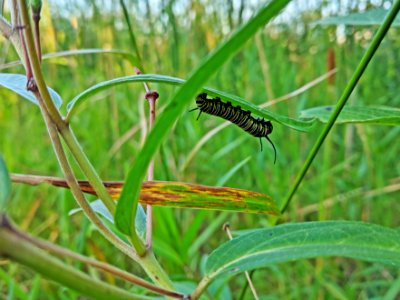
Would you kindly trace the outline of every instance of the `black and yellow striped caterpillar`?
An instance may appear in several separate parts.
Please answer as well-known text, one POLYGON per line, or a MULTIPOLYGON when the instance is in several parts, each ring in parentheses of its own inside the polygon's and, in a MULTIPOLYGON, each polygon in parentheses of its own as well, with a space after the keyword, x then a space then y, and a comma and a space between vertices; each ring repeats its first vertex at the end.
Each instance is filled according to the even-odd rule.
POLYGON ((200 111, 197 120, 198 120, 202 112, 220 117, 231 122, 235 124, 253 136, 260 138, 261 152, 262 150, 262 143, 261 138, 265 137, 273 147, 275 155, 274 164, 276 161, 276 151, 275 147, 273 143, 268 136, 272 132, 273 128, 272 123, 263 119, 259 118, 255 118, 251 116, 251 112, 243 110, 240 106, 233 106, 231 102, 226 103, 221 101, 219 97, 212 99, 208 99, 206 93, 200 93, 196 98, 196 102, 197 108, 192 109, 191 111, 199 109, 200 111))

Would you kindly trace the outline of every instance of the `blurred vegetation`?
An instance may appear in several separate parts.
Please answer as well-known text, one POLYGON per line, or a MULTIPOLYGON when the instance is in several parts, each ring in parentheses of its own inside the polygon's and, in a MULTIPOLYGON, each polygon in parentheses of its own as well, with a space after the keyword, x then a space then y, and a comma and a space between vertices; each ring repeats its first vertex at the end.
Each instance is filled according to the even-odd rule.
MULTIPOLYGON (((362 55, 376 28, 368 27, 319 26, 312 23, 323 17, 384 6, 386 1, 322 1, 310 5, 301 0, 292 2, 289 8, 274 23, 263 30, 220 70, 207 86, 238 95, 258 105, 293 91, 335 67, 339 70, 333 79, 325 81, 298 96, 269 107, 273 111, 295 117, 304 109, 335 103, 362 55)), ((400 168, 398 156, 400 149, 399 127, 358 125, 339 125, 333 129, 286 214, 286 222, 314 220, 363 220, 391 227, 398 227, 400 168)), ((189 153, 203 136, 222 122, 207 115, 196 121, 197 113, 186 113, 178 122, 156 159, 155 178, 159 180, 177 180, 212 185, 219 184, 261 192, 271 196, 279 203, 286 194, 321 128, 305 134, 275 125, 271 136, 278 151, 277 164, 273 165, 273 153, 268 144, 259 152, 259 141, 232 126, 225 128, 207 142, 187 166, 182 168, 189 153), (232 176, 225 176, 247 157, 251 159, 232 176)), ((261 5, 256 1, 208 0, 196 1, 126 1, 131 23, 146 72, 176 76, 184 79, 202 59, 261 5)), ((89 157, 103 179, 122 179, 135 159, 144 138, 148 109, 142 84, 131 84, 118 87, 91 99, 72 121, 72 126, 89 157)), ((384 296, 390 288, 399 290, 398 273, 386 267, 340 258, 307 260, 275 266, 253 273, 254 283, 260 294, 267 295, 264 299, 365 299, 384 296)), ((268 217, 264 216, 162 208, 155 208, 155 253, 175 281, 199 280, 205 255, 228 238, 220 228, 224 222, 229 222, 233 231, 268 226, 268 217)), ((47 186, 34 187, 14 185, 13 199, 8 210, 15 221, 28 232, 100 260, 105 260, 132 272, 142 272, 102 238, 82 215, 68 216, 69 211, 76 206, 70 192, 47 186)), ((134 53, 126 22, 119 1, 51 1, 45 5, 41 23, 43 53, 92 48, 119 49, 134 53)), ((38 108, 20 99, 12 93, 0 88, 0 149, 10 172, 62 176, 38 108)), ((133 65, 121 56, 104 53, 51 58, 43 62, 46 83, 61 94, 65 104, 77 94, 96 83, 117 77, 134 74, 133 65)), ((378 51, 350 101, 350 105, 384 105, 396 107, 400 105, 400 65, 398 29, 392 29, 378 51)), ((5 261, 0 261, 0 298, 17 299, 29 294, 34 299, 75 299, 77 295, 35 275, 31 271, 5 261), (14 281, 8 283, 9 274, 14 281)), ((165 106, 176 87, 152 84, 151 88, 159 91, 158 112, 165 106)), ((1 39, 0 63, 12 62, 17 57, 6 40, 1 39)), ((238 276, 229 286, 236 300, 245 284, 245 276, 238 276)), ((1 72, 24 73, 21 65, 1 72)))

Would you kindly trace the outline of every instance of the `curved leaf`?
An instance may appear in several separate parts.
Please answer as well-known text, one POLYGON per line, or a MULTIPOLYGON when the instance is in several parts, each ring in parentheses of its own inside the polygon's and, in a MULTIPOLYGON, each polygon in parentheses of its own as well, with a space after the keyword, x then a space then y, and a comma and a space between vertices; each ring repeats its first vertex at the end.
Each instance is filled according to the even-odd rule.
POLYGON ((367 261, 385 263, 393 266, 400 267, 400 232, 395 230, 372 224, 360 222, 338 221, 329 221, 327 222, 315 222, 280 225, 276 227, 256 230, 242 235, 222 245, 211 253, 206 264, 206 272, 209 280, 219 275, 230 276, 248 270, 264 267, 271 264, 321 256, 342 256, 367 261))
MULTIPOLYGON (((344 107, 341 113, 335 122, 336 124, 353 123, 362 123, 397 126, 400 125, 400 111, 398 108, 384 107, 369 107, 347 106, 349 107, 344 107)), ((317 107, 301 111, 301 117, 305 118, 309 118, 316 119, 323 123, 327 123, 328 119, 334 108, 333 106, 324 106, 320 107, 317 107)))
MULTIPOLYGON (((76 113, 78 107, 91 96, 107 89, 120 85, 130 83, 154 82, 175 85, 184 85, 185 80, 178 78, 164 75, 150 74, 139 74, 141 75, 126 76, 117 78, 107 81, 102 82, 93 86, 76 96, 68 103, 67 107, 68 111, 67 120, 70 120, 72 116, 76 113)), ((274 113, 268 110, 259 107, 249 102, 238 96, 210 88, 203 88, 203 91, 214 97, 219 97, 225 101, 229 101, 234 105, 240 105, 243 109, 248 110, 257 115, 264 118, 281 124, 299 131, 310 131, 315 123, 311 120, 306 121, 292 118, 274 113)), ((195 103, 194 97, 192 102, 195 103)))
MULTIPOLYGON (((214 210, 220 210, 240 212, 276 215, 280 215, 279 210, 275 203, 270 197, 260 193, 240 189, 225 187, 214 187, 188 183, 167 181, 144 181, 140 193, 140 203, 158 206, 162 206, 182 208, 190 208, 214 210)), ((17 174, 12 174, 12 181, 14 182, 35 185, 46 183, 56 186, 69 188, 64 178, 17 174)), ((113 199, 118 199, 123 186, 123 182, 113 181, 103 182, 113 199)), ((87 181, 78 181, 80 187, 83 192, 95 195, 94 190, 87 181)), ((99 210, 96 202, 92 202, 96 207, 91 207, 104 216, 104 212, 99 210)), ((140 214, 139 218, 144 218, 140 214)))
MULTIPOLYGON (((27 79, 25 75, 0 73, 0 85, 18 94, 27 100, 37 105, 39 105, 33 93, 26 89, 27 79)), ((50 94, 53 101, 58 109, 62 104, 62 100, 58 93, 52 89, 48 88, 50 94)))

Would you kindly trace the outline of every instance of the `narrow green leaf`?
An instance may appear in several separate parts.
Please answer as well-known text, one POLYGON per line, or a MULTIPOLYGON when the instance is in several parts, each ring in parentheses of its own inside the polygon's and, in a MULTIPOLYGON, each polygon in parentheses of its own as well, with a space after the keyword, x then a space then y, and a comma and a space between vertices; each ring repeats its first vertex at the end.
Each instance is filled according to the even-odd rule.
POLYGON ((210 77, 235 53, 262 27, 283 9, 289 1, 287 0, 275 0, 268 5, 262 8, 255 16, 238 31, 232 35, 229 39, 214 51, 198 68, 182 87, 177 91, 164 111, 157 120, 138 156, 141 159, 137 159, 129 172, 119 201, 116 209, 115 220, 117 227, 124 233, 129 235, 134 239, 136 235, 134 225, 136 210, 142 182, 145 176, 148 165, 175 122, 179 116, 183 113, 189 103, 195 96, 210 77))
POLYGON ((247 270, 265 267, 272 264, 322 256, 340 256, 373 262, 377 262, 400 267, 400 232, 386 227, 360 222, 338 221, 328 221, 326 222, 313 222, 281 225, 270 228, 255 230, 242 235, 222 245, 211 253, 206 264, 206 272, 209 279, 222 275, 228 277, 247 270))
POLYGON ((6 165, 1 155, 0 156, 0 211, 4 210, 5 207, 10 197, 11 193, 11 182, 6 165))
MULTIPOLYGON (((68 103, 67 107, 68 111, 67 120, 70 120, 72 116, 76 114, 77 110, 81 104, 91 96, 100 92, 122 84, 132 83, 153 82, 174 85, 184 85, 185 80, 178 78, 164 75, 150 74, 142 74, 138 75, 121 77, 99 83, 89 88, 76 96, 68 103)), ((310 131, 315 123, 313 120, 304 121, 304 120, 295 119, 282 115, 277 114, 265 109, 260 108, 238 96, 210 88, 203 88, 202 90, 212 96, 219 97, 225 101, 229 101, 235 106, 239 105, 244 109, 249 110, 253 113, 268 120, 274 121, 290 128, 301 131, 310 131)), ((193 104, 195 104, 195 97, 193 97, 193 104)))
MULTIPOLYGON (((318 21, 313 24, 326 25, 349 25, 362 26, 381 25, 389 11, 381 8, 359 13, 354 13, 343 16, 331 17, 325 18, 318 21)), ((391 25, 393 27, 400 27, 400 15, 398 15, 391 25)))
MULTIPOLYGON (((398 108, 384 107, 369 107, 347 106, 349 107, 344 107, 341 113, 338 117, 335 122, 336 124, 353 123, 362 123, 397 126, 400 125, 400 111, 398 108)), ((317 107, 301 111, 301 117, 314 119, 314 118, 323 123, 327 123, 328 120, 334 108, 333 106, 324 106, 320 107, 317 107)))
MULTIPOLYGON (((33 93, 26 89, 27 79, 25 75, 0 73, 0 85, 18 94, 27 100, 37 105, 38 105, 37 101, 33 93)), ((49 92, 56 107, 59 108, 62 104, 62 100, 58 93, 52 89, 48 88, 49 92)))
POLYGON ((142 61, 139 48, 137 44, 134 32, 130 20, 130 15, 127 7, 124 1, 120 0, 120 5, 121 5, 125 20, 125 22, 128 28, 128 31, 133 50, 135 54, 135 58, 134 65, 139 68, 140 72, 146 72, 143 68, 142 61))

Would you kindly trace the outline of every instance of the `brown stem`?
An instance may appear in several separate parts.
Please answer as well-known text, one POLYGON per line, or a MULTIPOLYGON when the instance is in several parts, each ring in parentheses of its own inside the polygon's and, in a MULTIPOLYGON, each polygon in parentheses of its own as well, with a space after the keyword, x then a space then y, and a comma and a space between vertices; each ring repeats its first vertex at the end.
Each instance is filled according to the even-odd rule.
POLYGON ((37 86, 35 83, 34 79, 31 65, 29 57, 25 39, 24 40, 23 30, 26 29, 26 25, 19 25, 22 23, 19 17, 18 19, 18 24, 20 24, 16 26, 17 31, 18 29, 20 39, 22 44, 22 48, 25 62, 25 66, 27 79, 27 90, 34 92, 38 91, 37 90, 37 86))
MULTIPOLYGON (((149 126, 151 129, 155 121, 156 113, 156 101, 160 95, 155 91, 151 91, 149 85, 144 81, 144 85, 146 92, 146 98, 149 102, 150 109, 149 122, 149 126)), ((146 232, 146 244, 148 249, 151 249, 152 245, 152 236, 153 210, 151 205, 147 205, 146 210, 147 215, 146 232)), ((149 165, 148 169, 148 173, 147 180, 152 182, 154 179, 154 160, 152 160, 149 165)), ((141 71, 136 67, 135 70, 136 74, 141 74, 141 71)))

